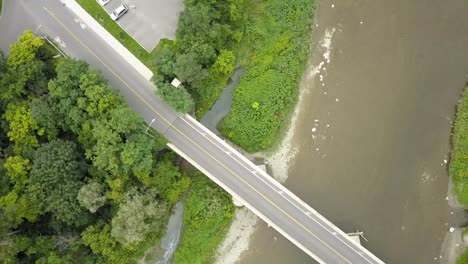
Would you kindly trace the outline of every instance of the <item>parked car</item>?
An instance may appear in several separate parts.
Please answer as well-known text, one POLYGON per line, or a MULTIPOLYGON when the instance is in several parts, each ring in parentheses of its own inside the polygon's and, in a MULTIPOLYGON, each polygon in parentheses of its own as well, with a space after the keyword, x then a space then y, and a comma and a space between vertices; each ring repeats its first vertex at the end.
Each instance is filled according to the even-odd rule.
POLYGON ((98 3, 102 6, 103 6, 107 5, 110 1, 111 0, 97 0, 98 3))
POLYGON ((111 19, 115 21, 119 19, 121 17, 128 11, 128 7, 127 6, 122 4, 113 11, 110 15, 111 19))

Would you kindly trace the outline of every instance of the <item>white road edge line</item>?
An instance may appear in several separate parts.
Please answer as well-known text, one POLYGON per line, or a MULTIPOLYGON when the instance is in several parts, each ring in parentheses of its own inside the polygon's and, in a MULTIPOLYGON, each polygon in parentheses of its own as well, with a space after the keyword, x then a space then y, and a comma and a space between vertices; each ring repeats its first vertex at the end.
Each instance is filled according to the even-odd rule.
POLYGON ((182 157, 188 161, 193 165, 199 170, 233 196, 237 200, 241 201, 247 208, 253 212, 269 225, 276 229, 280 233, 284 236, 294 244, 305 252, 312 257, 321 264, 328 264, 322 260, 316 255, 310 251, 297 241, 293 238, 286 232, 280 228, 274 223, 255 208, 244 200, 228 187, 206 170, 200 165, 189 157, 186 154, 171 143, 166 144, 178 154, 182 157))
MULTIPOLYGON (((342 243, 346 245, 356 253, 362 255, 362 254, 350 245, 358 246, 356 247, 366 253, 366 255, 371 256, 375 262, 381 264, 385 263, 379 259, 364 247, 358 244, 354 241, 345 233, 324 217, 314 209, 312 208, 291 192, 286 188, 280 184, 268 174, 256 166, 251 161, 246 158, 231 146, 222 140, 206 127, 202 125, 190 115, 187 114, 184 116, 194 124, 207 133, 213 138, 220 143, 245 162, 256 170, 270 182, 283 191, 287 193, 289 197, 293 198, 296 202, 300 203, 303 207, 307 209, 306 211, 311 211, 314 215, 320 219, 344 238, 348 243, 341 239, 339 239, 342 243)), ((182 120, 201 134, 205 134, 196 129, 186 120, 181 116, 180 117, 182 120)), ((292 204, 302 211, 305 212, 298 207, 283 195, 281 195, 285 198, 292 204)), ((370 263, 374 263, 373 262, 363 256, 363 258, 370 263)), ((222 150, 217 144, 215 144, 205 136, 209 141, 222 150)), ((327 228, 325 228, 320 224, 323 228, 329 232, 332 232, 327 228)), ((235 159, 234 160, 241 164, 245 169, 245 166, 235 159)), ((316 222, 318 223, 315 219, 311 218, 316 222)), ((267 183, 260 178, 263 182, 267 183)), ((272 186, 268 184, 270 188, 272 186)), ((258 177, 255 173, 254 175, 258 177)), ((272 189, 276 191, 273 187, 272 189)))

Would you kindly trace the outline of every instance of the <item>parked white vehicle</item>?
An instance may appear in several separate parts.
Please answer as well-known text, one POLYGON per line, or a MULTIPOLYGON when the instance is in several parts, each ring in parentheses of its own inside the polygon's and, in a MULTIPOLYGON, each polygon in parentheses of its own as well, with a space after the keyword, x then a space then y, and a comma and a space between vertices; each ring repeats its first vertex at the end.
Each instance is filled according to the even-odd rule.
POLYGON ((115 21, 119 19, 121 17, 128 11, 128 7, 127 6, 122 4, 113 11, 110 15, 111 19, 115 21))
POLYGON ((102 6, 103 6, 107 5, 110 1, 111 0, 97 0, 98 3, 102 6))

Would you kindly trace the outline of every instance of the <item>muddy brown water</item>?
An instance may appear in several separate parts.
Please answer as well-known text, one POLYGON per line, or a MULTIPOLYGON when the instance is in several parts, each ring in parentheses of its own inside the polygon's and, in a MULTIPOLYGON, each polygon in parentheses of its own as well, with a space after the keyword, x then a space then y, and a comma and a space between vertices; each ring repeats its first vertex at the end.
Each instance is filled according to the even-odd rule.
MULTIPOLYGON (((346 232, 362 230, 369 242, 363 244, 386 263, 413 264, 439 263, 439 254, 443 238, 451 224, 450 214, 446 199, 448 179, 446 162, 450 151, 449 139, 455 107, 468 73, 468 2, 464 0, 437 1, 433 0, 390 1, 378 0, 329 1, 323 0, 319 3, 311 57, 311 66, 303 84, 307 92, 303 96, 303 104, 297 119, 292 145, 298 152, 291 165, 286 186, 346 232), (326 48, 322 47, 327 32, 331 35, 330 62, 325 62, 326 48), (322 67, 317 71, 322 60, 322 67)), ((313 263, 312 259, 262 222, 251 239, 249 250, 240 258, 239 263, 313 263)))

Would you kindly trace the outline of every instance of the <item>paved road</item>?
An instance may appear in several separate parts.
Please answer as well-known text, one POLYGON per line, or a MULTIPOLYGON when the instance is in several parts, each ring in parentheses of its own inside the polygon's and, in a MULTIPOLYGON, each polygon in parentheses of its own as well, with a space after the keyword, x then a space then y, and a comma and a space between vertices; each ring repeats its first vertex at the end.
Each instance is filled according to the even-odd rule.
POLYGON ((99 69, 113 87, 117 88, 126 99, 130 106, 140 113, 148 122, 154 118, 153 127, 161 133, 172 143, 172 147, 230 193, 295 244, 318 261, 322 263, 383 263, 365 249, 351 241, 345 234, 290 192, 232 149, 190 117, 177 114, 164 104, 154 93, 154 86, 134 70, 122 57, 117 54, 93 31, 77 22, 73 13, 57 0, 4 0, 4 10, 0 22, 0 48, 7 50, 9 45, 26 29, 36 30, 38 34, 47 34, 53 39, 59 37, 64 44, 64 50, 71 56, 85 60, 93 67, 99 69))

